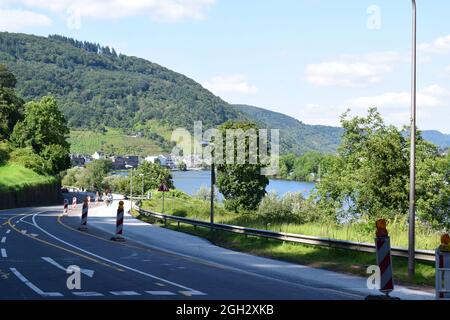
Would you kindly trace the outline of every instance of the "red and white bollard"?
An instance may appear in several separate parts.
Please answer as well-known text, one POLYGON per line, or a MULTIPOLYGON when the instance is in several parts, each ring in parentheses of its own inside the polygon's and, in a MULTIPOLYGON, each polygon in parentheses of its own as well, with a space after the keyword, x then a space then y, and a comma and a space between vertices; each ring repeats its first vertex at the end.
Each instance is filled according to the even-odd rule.
POLYGON ((99 198, 99 194, 97 191, 95 198, 95 206, 98 206, 99 198))
POLYGON ((77 205, 77 198, 75 197, 73 197, 72 202, 72 208, 75 209, 76 209, 77 205))
POLYGON ((125 239, 123 236, 123 232, 124 212, 124 202, 120 200, 119 205, 117 211, 116 230, 116 234, 115 236, 111 238, 111 240, 116 241, 122 242, 126 240, 125 239))
POLYGON ((87 222, 89 205, 88 204, 88 200, 89 199, 85 198, 83 203, 82 210, 81 220, 81 224, 79 228, 80 231, 87 231, 87 222))
POLYGON ((68 207, 69 203, 67 199, 64 199, 64 207, 63 214, 68 214, 68 207))
POLYGON ((88 205, 90 205, 91 201, 91 197, 89 196, 87 196, 88 205))
POLYGON ((390 239, 386 227, 386 220, 377 220, 377 236, 375 240, 376 244, 376 252, 377 264, 380 269, 380 291, 388 296, 394 289, 393 276, 392 267, 391 250, 390 239))
POLYGON ((436 250, 436 298, 438 300, 450 300, 450 237, 447 233, 441 237, 441 245, 436 250))

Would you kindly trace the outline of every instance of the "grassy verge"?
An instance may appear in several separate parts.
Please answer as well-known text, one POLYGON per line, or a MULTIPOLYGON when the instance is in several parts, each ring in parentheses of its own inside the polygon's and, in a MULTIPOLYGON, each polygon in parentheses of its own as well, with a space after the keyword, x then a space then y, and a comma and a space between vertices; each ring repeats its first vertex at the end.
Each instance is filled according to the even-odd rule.
MULTIPOLYGON (((207 239, 219 246, 239 251, 257 255, 324 269, 365 276, 366 272, 367 266, 376 264, 375 255, 373 254, 341 249, 295 244, 270 239, 266 239, 229 233, 221 231, 216 231, 212 232, 208 229, 185 225, 169 224, 164 227, 202 237, 207 239)), ((420 262, 416 262, 416 277, 412 283, 407 280, 407 260, 399 257, 393 257, 394 279, 395 283, 405 283, 417 285, 434 285, 434 263, 420 262)), ((143 216, 136 216, 141 220, 152 223, 158 223, 155 219, 143 216)))
MULTIPOLYGON (((253 214, 242 215, 227 211, 220 203, 216 203, 215 210, 215 222, 242 226, 260 229, 267 229, 278 232, 283 232, 343 240, 373 243, 375 228, 364 224, 354 224, 338 225, 314 223, 302 224, 274 223, 268 224, 253 214)), ((165 200, 165 213, 200 220, 209 221, 209 215, 210 209, 208 201, 203 201, 188 197, 178 198, 168 196, 165 200)), ((404 220, 397 220, 389 223, 388 228, 390 234, 392 246, 407 248, 408 244, 408 235, 407 222, 404 220)), ((436 232, 432 232, 418 225, 416 232, 416 248, 426 250, 433 250, 440 245, 440 234, 436 232)), ((144 201, 143 208, 159 212, 162 212, 162 199, 158 197, 148 201, 144 201)))
POLYGON ((34 186, 46 184, 54 182, 54 178, 50 177, 42 176, 29 169, 28 169, 16 164, 7 164, 0 167, 0 192, 17 191, 29 186, 34 186))

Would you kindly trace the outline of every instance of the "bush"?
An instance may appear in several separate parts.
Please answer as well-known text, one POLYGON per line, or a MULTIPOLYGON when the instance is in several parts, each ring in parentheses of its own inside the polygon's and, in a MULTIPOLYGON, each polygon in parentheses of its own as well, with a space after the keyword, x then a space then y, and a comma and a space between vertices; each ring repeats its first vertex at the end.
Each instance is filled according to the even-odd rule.
POLYGON ((31 147, 22 148, 16 149, 12 152, 10 156, 10 160, 23 166, 26 168, 30 169, 37 173, 41 175, 48 175, 47 162, 41 157, 35 153, 31 147))
POLYGON ((320 216, 314 203, 309 200, 305 200, 301 193, 287 193, 284 197, 280 198, 275 192, 271 192, 263 198, 258 209, 257 214, 264 222, 285 223, 296 223, 303 224, 317 220, 320 216))
POLYGON ((12 148, 8 142, 6 141, 1 141, 0 144, 0 166, 5 164, 8 161, 9 157, 10 152, 11 154, 12 148))

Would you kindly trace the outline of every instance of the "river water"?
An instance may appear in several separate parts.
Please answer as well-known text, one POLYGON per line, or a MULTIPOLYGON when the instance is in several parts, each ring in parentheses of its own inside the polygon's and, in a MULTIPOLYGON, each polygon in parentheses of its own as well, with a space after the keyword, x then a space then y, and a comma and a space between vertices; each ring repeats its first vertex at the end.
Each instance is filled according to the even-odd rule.
MULTIPOLYGON (((200 188, 202 186, 209 188, 211 176, 209 171, 188 171, 184 172, 180 171, 174 171, 172 174, 175 188, 183 191, 193 196, 200 188)), ((303 182, 280 180, 270 180, 269 184, 266 189, 267 192, 275 191, 279 195, 281 196, 289 192, 301 192, 306 197, 308 197, 310 193, 314 188, 315 184, 311 182, 303 182)), ((222 199, 221 194, 218 198, 222 199)))

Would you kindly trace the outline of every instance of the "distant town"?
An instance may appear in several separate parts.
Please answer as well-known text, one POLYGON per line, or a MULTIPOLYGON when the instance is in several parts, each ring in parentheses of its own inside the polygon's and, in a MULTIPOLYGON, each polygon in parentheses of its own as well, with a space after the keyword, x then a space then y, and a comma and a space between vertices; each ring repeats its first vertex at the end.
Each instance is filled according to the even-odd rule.
POLYGON ((145 161, 152 163, 156 163, 171 170, 179 170, 183 171, 190 170, 198 170, 205 169, 206 165, 200 155, 175 156, 168 154, 152 155, 145 157, 141 157, 133 155, 108 155, 101 151, 97 151, 91 155, 74 154, 70 154, 70 156, 72 167, 82 167, 94 160, 111 160, 113 170, 124 170, 133 168, 137 168, 139 164, 145 161))

